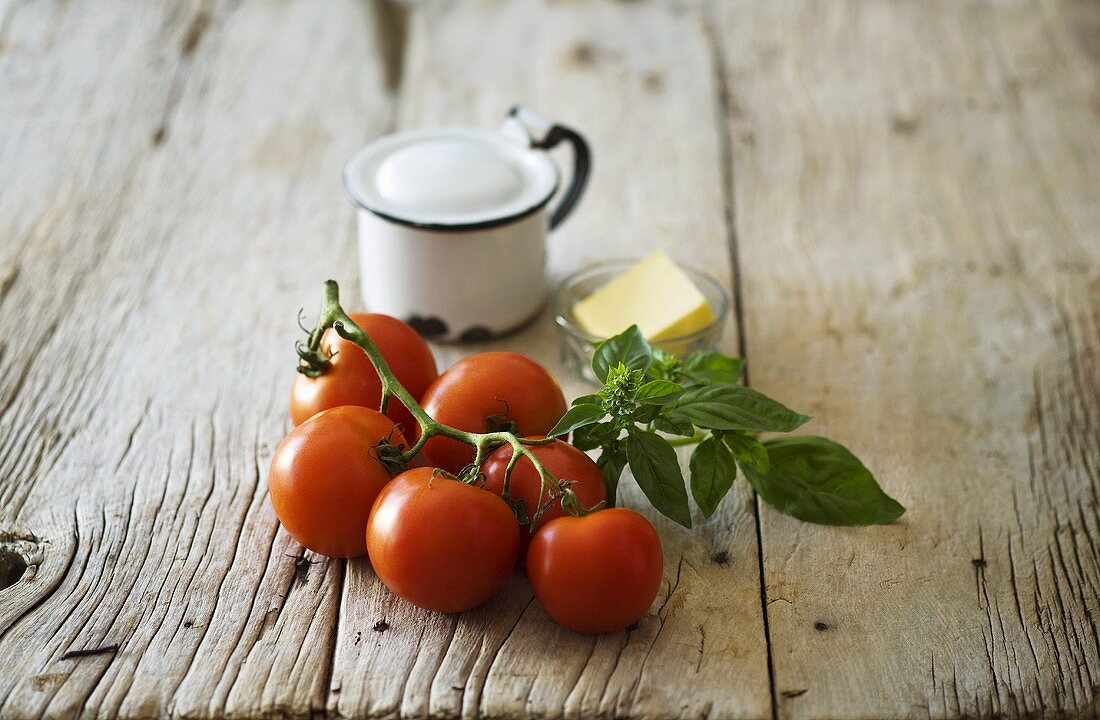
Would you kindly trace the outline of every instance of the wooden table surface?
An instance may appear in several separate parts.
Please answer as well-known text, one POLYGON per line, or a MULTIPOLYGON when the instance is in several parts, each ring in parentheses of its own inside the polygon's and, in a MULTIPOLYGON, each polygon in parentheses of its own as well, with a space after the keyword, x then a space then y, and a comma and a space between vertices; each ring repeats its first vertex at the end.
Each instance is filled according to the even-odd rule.
MULTIPOLYGON (((214 0, 162 3, 97 0, 0 0, 0 587, 0 717, 283 717, 796 718, 1096 716, 1100 705, 1100 3, 979 0, 487 1, 411 5, 343 0, 214 0), (353 211, 340 188, 340 167, 360 145, 394 129, 435 123, 494 127, 516 101, 584 130, 595 149, 594 179, 580 209, 548 245, 555 279, 591 261, 660 249, 728 279, 737 303, 723 347, 748 358, 750 384, 817 418, 807 429, 837 438, 856 451, 909 512, 894 525, 850 530, 803 524, 757 503, 744 483, 694 532, 657 519, 666 550, 666 586, 636 630, 601 636, 576 635, 549 621, 518 574, 490 604, 458 616, 420 612, 384 591, 365 560, 331 561, 305 553, 278 526, 265 492, 269 456, 285 432, 298 308, 317 311, 324 278, 337 277, 351 306, 358 295, 353 211)), ((436 348, 441 364, 492 346, 525 351, 556 370, 571 397, 583 389, 560 368, 552 319, 544 314, 531 329, 491 346, 436 348)), ((625 503, 643 506, 629 481, 625 503)), ((475 291, 486 278, 455 278, 475 291)))

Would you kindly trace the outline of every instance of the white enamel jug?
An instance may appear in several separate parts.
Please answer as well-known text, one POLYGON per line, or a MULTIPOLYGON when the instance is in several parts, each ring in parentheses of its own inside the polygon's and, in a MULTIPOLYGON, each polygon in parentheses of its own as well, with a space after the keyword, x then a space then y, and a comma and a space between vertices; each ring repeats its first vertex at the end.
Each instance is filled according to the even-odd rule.
POLYGON ((545 264, 547 235, 565 219, 578 202, 587 181, 590 163, 589 147, 576 131, 548 122, 527 108, 513 107, 499 132, 457 128, 420 129, 386 136, 361 149, 344 167, 345 190, 358 208, 358 232, 363 299, 368 310, 404 319, 428 339, 448 341, 480 341, 513 332, 534 318, 545 304, 548 291, 545 264), (573 147, 574 166, 571 181, 554 208, 548 207, 561 182, 561 173, 547 151, 564 140, 573 147))

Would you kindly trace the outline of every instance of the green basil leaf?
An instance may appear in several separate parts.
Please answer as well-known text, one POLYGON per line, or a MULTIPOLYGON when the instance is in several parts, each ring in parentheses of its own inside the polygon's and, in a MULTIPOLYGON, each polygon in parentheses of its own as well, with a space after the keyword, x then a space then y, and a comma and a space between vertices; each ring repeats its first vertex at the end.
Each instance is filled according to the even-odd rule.
POLYGON ((722 441, 729 449, 740 464, 749 466, 761 474, 768 474, 770 467, 770 458, 766 447, 757 439, 749 435, 738 432, 726 432, 721 434, 722 441))
POLYGON ((638 406, 636 410, 629 416, 635 423, 647 424, 655 420, 660 414, 662 407, 657 405, 647 405, 643 404, 638 406))
POLYGON ((605 448, 598 458, 596 463, 603 476, 607 493, 609 507, 614 507, 617 493, 617 486, 623 470, 627 464, 627 459, 625 451, 621 446, 616 445, 605 448))
POLYGON ((683 364, 682 371, 685 376, 697 384, 735 384, 739 381, 743 374, 745 363, 744 359, 728 357, 716 351, 708 350, 702 350, 689 354, 683 364))
POLYGON ((695 428, 692 423, 684 421, 678 421, 670 420, 663 416, 659 416, 653 421, 655 429, 669 434, 687 437, 691 437, 695 435, 695 428))
POLYGON ((611 422, 602 422, 577 428, 573 433, 571 444, 581 450, 588 451, 603 446, 617 439, 621 431, 611 422))
POLYGON ((630 430, 625 442, 627 459, 635 479, 645 495, 657 510, 676 522, 688 528, 692 525, 685 484, 675 451, 667 441, 655 433, 635 428, 630 430))
POLYGON ((713 437, 703 440, 695 449, 690 460, 690 482, 693 499, 706 517, 710 517, 715 511, 718 505, 732 487, 736 476, 736 466, 733 454, 724 443, 713 437))
POLYGON ((579 428, 596 423, 608 413, 600 406, 596 405, 581 404, 570 408, 547 435, 549 437, 555 437, 566 434, 579 428))
POLYGON ((583 395, 576 398, 571 402, 571 408, 580 405, 602 405, 602 399, 597 395, 594 394, 590 395, 583 395))
POLYGON ((637 389, 634 400, 640 403, 659 405, 664 405, 673 402, 685 389, 677 383, 667 380, 659 379, 647 382, 637 389))
POLYGON ((621 363, 629 369, 644 371, 648 369, 652 361, 652 349, 636 325, 633 325, 625 331, 600 343, 596 348, 592 362, 592 368, 597 378, 602 382, 607 382, 609 368, 621 363))
POLYGON ((715 430, 741 430, 787 432, 796 429, 811 419, 750 388, 733 385, 714 385, 688 388, 667 410, 666 415, 669 419, 690 422, 699 427, 715 430))
POLYGON ((768 474, 761 474, 749 466, 743 466, 746 477, 761 498, 774 507, 801 520, 826 525, 865 525, 890 523, 902 515, 906 509, 881 489, 870 472, 854 455, 840 444, 822 437, 807 436, 775 439, 764 442, 772 465, 768 474))
POLYGON ((653 347, 652 350, 653 361, 647 372, 647 378, 652 379, 665 379, 673 381, 677 381, 681 374, 680 370, 681 366, 680 360, 670 353, 658 347, 653 347))

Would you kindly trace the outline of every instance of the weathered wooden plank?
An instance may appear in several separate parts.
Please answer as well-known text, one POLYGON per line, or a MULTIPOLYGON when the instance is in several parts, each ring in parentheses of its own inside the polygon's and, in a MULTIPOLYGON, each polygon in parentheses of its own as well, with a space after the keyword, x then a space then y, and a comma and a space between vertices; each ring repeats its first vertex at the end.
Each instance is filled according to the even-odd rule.
MULTIPOLYGON (((585 130, 598 148, 591 196, 550 247, 555 276, 593 260, 661 245, 683 260, 728 273, 725 183, 733 179, 752 383, 822 417, 816 427, 854 447, 911 509, 901 525, 852 531, 808 527, 763 509, 764 557, 778 709, 782 716, 1088 715, 1097 708, 1100 564, 1097 471, 1100 355, 1095 36, 1100 14, 1092 4, 851 3, 612 3, 477 2, 415 9, 409 53, 402 53, 403 14, 350 3, 202 3, 120 8, 106 3, 0 3, 0 431, 0 553, 33 565, 0 601, 0 716, 253 717, 315 714, 761 717, 770 711, 753 511, 743 487, 716 519, 689 534, 663 522, 669 590, 636 631, 594 639, 572 635, 547 620, 518 576, 492 604, 455 618, 418 612, 383 591, 364 562, 329 562, 306 555, 277 527, 264 493, 267 458, 284 429, 290 317, 331 273, 355 296, 351 218, 335 171, 356 146, 386 130, 397 89, 400 124, 493 124, 518 99, 585 130), (64 652, 117 646, 117 651, 63 660, 64 652), (713 123, 721 112, 729 124, 723 139, 713 123)), ((504 343, 554 366, 555 337, 548 319, 504 343)), ((440 348, 445 360, 470 349, 440 348)))
MULTIPOLYGON (((598 259, 637 256, 657 246, 728 279, 731 267, 725 226, 714 72, 698 6, 688 4, 595 2, 574 4, 499 1, 425 5, 413 14, 398 113, 400 126, 465 124, 492 128, 517 101, 585 132, 596 150, 591 190, 577 213, 549 243, 551 269, 556 278, 598 259)), ((503 595, 482 608, 455 618, 432 616, 378 594, 377 582, 366 564, 350 563, 341 612, 333 684, 340 688, 334 709, 343 715, 599 717, 765 717, 771 712, 755 528, 749 496, 742 488, 715 518, 688 532, 662 519, 656 521, 665 544, 667 589, 637 630, 595 638, 562 630, 532 600, 526 583, 517 578, 503 595), (382 619, 389 627, 383 634, 370 631, 382 619), (728 552, 728 561, 714 562, 718 552, 728 552)), ((492 345, 527 353, 550 366, 572 397, 586 390, 561 367, 550 313, 522 333, 492 345)), ((480 348, 439 347, 442 364, 480 348)), ((639 493, 629 488, 624 501, 635 507, 645 507, 639 493)), ((724 348, 733 352, 736 334, 731 323, 724 348)), ((455 278, 476 290, 479 278, 455 278)))
POLYGON ((384 131, 392 117, 368 7, 360 3, 247 2, 125 6, 105 3, 20 3, 7 9, 0 38, 0 175, 6 179, 0 197, 0 329, 0 530, 35 539, 38 567, 4 592, 0 631, 0 717, 95 717, 308 715, 326 704, 343 562, 295 565, 300 549, 278 527, 266 497, 266 469, 273 446, 285 431, 293 317, 300 304, 316 302, 318 284, 332 273, 344 281, 353 275, 352 227, 339 184, 339 165, 360 143, 384 131), (115 646, 115 652, 67 659, 64 652, 115 646))
POLYGON ((727 116, 735 169, 736 227, 746 301, 745 325, 751 383, 820 417, 811 428, 849 443, 910 510, 901 522, 889 527, 849 530, 806 526, 765 508, 762 517, 767 604, 779 715, 785 717, 1092 716, 1100 711, 1100 515, 1100 432, 1100 235, 1100 137, 1097 112, 1099 7, 1092 3, 878 2, 768 2, 713 3, 712 27, 720 39, 728 90, 727 116))

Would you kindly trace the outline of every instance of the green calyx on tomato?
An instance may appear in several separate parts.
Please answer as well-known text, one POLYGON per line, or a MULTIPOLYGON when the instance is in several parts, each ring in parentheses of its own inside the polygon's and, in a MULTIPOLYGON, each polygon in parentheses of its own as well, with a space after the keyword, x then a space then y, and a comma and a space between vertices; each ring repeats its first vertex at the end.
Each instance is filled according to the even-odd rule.
POLYGON ((311 338, 307 343, 300 340, 295 342, 295 349, 299 359, 299 363, 296 369, 298 373, 310 378, 315 378, 324 374, 331 366, 331 353, 319 343, 312 343, 312 332, 304 324, 304 309, 299 311, 298 320, 298 326, 311 338))
POLYGON ((409 468, 409 461, 405 455, 406 444, 398 426, 395 425, 393 430, 389 436, 379 441, 372 449, 373 456, 388 472, 392 476, 402 473, 409 468))
POLYGON ((485 423, 487 431, 492 432, 507 432, 516 433, 517 423, 510 416, 510 408, 507 400, 497 398, 498 402, 502 403, 503 407, 503 411, 485 416, 485 423))

